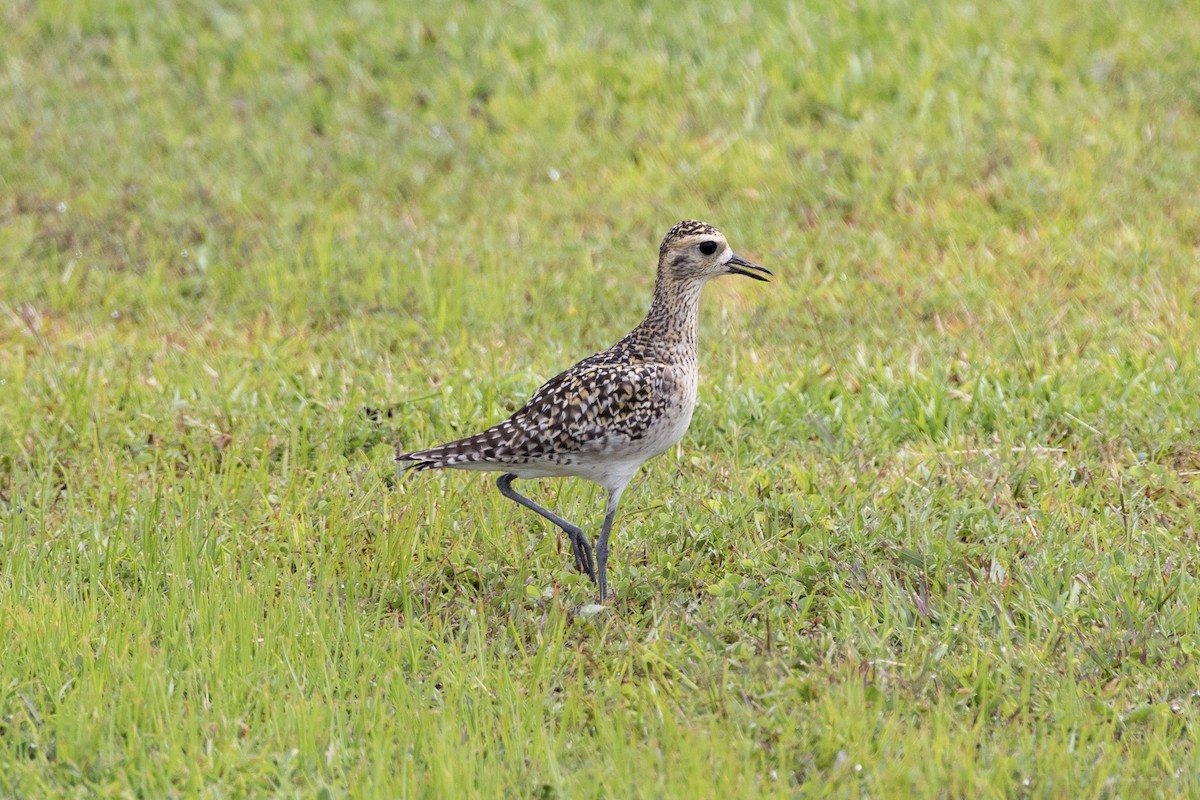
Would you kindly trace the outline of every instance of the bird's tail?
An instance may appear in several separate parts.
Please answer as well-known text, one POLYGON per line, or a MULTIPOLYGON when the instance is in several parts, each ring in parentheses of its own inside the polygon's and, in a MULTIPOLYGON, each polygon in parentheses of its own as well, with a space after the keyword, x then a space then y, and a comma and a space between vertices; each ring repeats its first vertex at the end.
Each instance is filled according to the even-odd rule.
POLYGON ((490 430, 464 438, 422 450, 399 454, 394 458, 398 462, 412 462, 404 466, 406 470, 419 471, 429 469, 454 468, 480 468, 490 461, 495 452, 496 436, 490 430))

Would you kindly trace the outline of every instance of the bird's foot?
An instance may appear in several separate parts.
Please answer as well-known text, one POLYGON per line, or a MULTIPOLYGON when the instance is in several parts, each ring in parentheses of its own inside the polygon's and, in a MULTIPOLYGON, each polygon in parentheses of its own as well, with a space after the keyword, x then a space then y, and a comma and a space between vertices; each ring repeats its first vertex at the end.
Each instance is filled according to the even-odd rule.
POLYGON ((591 544, 581 530, 576 530, 569 533, 576 569, 590 578, 594 583, 596 579, 593 550, 591 544))

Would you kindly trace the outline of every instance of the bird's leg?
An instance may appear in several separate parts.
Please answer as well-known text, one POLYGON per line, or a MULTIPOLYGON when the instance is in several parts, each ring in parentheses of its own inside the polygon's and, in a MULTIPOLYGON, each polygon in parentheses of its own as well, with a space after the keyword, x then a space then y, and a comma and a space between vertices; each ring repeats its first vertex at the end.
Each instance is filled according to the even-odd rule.
POLYGON ((581 529, 534 502, 512 488, 512 482, 518 477, 512 473, 506 473, 497 478, 497 487, 504 496, 533 511, 557 526, 567 535, 571 543, 577 569, 596 582, 596 577, 592 546, 581 529))
POLYGON ((599 602, 604 603, 607 599, 608 594, 607 577, 607 564, 609 552, 609 539, 620 498, 624 487, 614 490, 610 490, 602 532, 597 542, 595 552, 598 571, 597 578, 599 593, 599 602))

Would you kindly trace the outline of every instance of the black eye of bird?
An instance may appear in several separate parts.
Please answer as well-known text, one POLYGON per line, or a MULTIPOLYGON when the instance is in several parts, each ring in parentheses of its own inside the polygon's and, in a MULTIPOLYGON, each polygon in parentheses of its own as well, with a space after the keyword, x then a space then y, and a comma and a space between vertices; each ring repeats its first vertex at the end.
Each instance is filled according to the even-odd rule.
POLYGON ((711 241, 706 241, 699 244, 699 251, 705 255, 712 255, 717 250, 717 242, 709 240, 711 241))

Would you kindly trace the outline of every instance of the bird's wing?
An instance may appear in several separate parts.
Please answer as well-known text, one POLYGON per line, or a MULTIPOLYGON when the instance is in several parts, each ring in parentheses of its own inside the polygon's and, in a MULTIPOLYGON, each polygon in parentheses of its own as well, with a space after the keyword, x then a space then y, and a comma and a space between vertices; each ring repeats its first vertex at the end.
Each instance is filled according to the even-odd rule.
POLYGON ((507 419, 480 433, 432 448, 402 455, 397 460, 418 461, 417 467, 441 467, 483 462, 501 463, 605 449, 609 445, 640 439, 651 421, 664 410, 674 396, 675 378, 670 368, 654 363, 617 363, 588 359, 547 381, 524 406, 507 419))
POLYGON ((582 364, 551 379, 536 392, 529 402, 508 420, 515 423, 548 452, 573 452, 641 438, 650 422, 666 408, 674 394, 675 379, 671 370, 663 365, 654 363, 598 363, 582 364))

